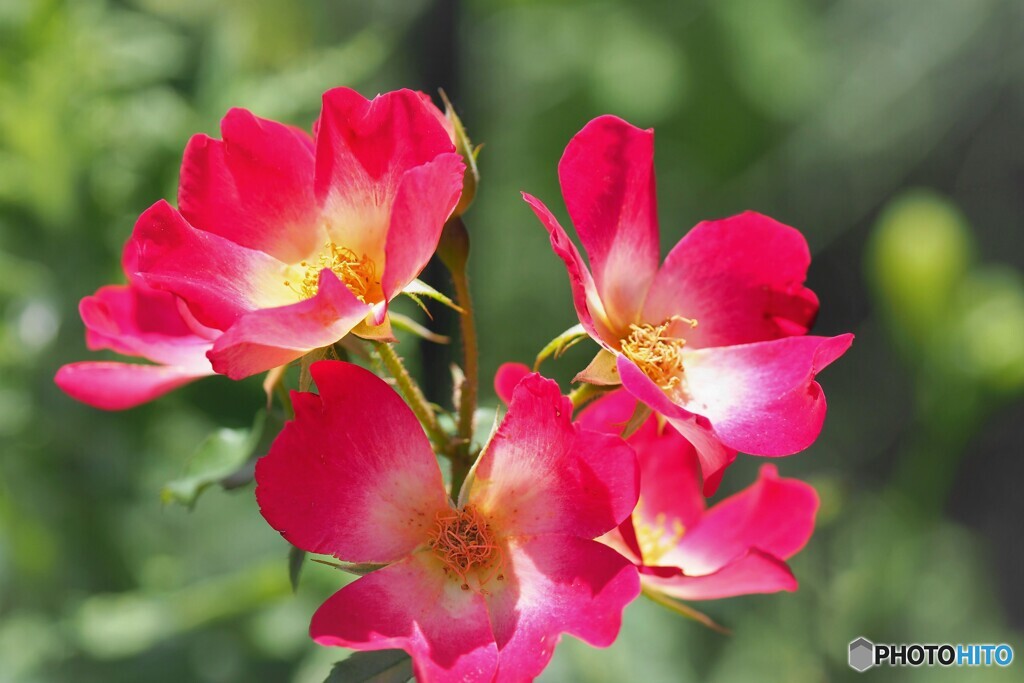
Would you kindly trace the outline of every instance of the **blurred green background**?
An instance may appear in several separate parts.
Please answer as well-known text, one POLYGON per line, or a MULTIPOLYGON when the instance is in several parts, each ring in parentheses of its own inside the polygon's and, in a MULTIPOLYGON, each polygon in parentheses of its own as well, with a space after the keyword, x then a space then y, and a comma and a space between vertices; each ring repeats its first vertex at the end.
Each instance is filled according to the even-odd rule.
MULTIPOLYGON (((308 563, 297 596, 289 589, 285 543, 259 517, 250 488, 206 492, 192 511, 160 502, 163 485, 179 476, 203 438, 219 426, 246 427, 263 400, 258 378, 237 384, 215 377, 125 414, 98 412, 67 399, 51 382, 59 364, 87 358, 76 302, 104 283, 121 281, 117 257, 137 215, 160 197, 174 198, 179 157, 190 134, 212 133, 230 105, 309 127, 329 86, 350 85, 367 95, 404 86, 447 89, 476 143, 482 142, 480 193, 466 218, 473 240, 472 271, 487 378, 503 360, 529 361, 544 343, 575 322, 564 270, 518 192, 529 189, 564 218, 555 169, 564 144, 591 117, 610 112, 655 129, 663 247, 667 249, 697 221, 755 208, 804 231, 816 256, 808 279, 823 303, 815 333, 856 332, 854 349, 821 376, 831 408, 823 435, 808 452, 777 462, 783 473, 809 478, 823 496, 817 534, 792 564, 802 586, 796 594, 754 596, 696 605, 735 631, 724 637, 639 600, 627 610, 624 632, 613 648, 598 652, 566 637, 544 681, 860 681, 846 665, 847 643, 861 634, 877 642, 1007 642, 1024 658, 1024 524, 1024 413, 1020 399, 1024 384, 1024 5, 1017 0, 741 0, 656 2, 412 1, 0 0, 0 682, 321 681, 345 651, 315 647, 305 635, 312 610, 344 579, 332 569, 308 563)), ((864 680, 1021 680, 1019 661, 1009 669, 872 670, 864 680)), ((401 348, 443 398, 449 351, 408 342, 401 348)), ((726 477, 723 493, 752 483, 760 460, 742 456, 726 477)), ((546 369, 565 382, 594 349, 584 343, 546 369)), ((446 287, 443 271, 433 266, 425 278, 446 287)))

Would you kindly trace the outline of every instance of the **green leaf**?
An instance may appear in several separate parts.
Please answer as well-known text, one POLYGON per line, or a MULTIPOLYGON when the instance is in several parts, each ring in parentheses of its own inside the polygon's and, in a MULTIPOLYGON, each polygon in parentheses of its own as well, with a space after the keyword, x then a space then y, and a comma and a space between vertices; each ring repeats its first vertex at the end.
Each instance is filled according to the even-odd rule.
POLYGON ((243 467, 259 444, 263 433, 267 412, 261 410, 257 414, 252 427, 245 429, 219 429, 204 440, 188 463, 183 476, 166 484, 160 494, 164 503, 176 502, 190 508, 194 506, 199 495, 210 485, 222 482, 243 467))
POLYGON ((306 555, 306 551, 292 545, 289 550, 288 562, 289 568, 289 577, 293 592, 297 591, 303 565, 306 555))
POLYGON ((631 436, 642 426, 652 413, 652 409, 643 403, 637 402, 635 409, 628 421, 624 424, 623 429, 620 435, 622 439, 627 439, 631 436))
POLYGON ((380 651, 356 652, 346 659, 335 664, 330 674, 324 683, 405 683, 413 677, 412 661, 409 655, 401 650, 378 650, 380 651))
POLYGON ((543 361, 550 357, 557 358, 570 348, 588 336, 582 325, 576 325, 562 333, 548 343, 537 355, 532 369, 536 372, 539 368, 543 361))

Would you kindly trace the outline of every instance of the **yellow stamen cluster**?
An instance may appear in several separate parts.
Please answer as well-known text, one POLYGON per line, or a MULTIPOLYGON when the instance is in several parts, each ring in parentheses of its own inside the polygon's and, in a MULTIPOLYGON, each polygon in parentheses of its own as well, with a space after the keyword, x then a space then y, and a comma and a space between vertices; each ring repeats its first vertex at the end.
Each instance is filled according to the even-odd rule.
POLYGON ((503 582, 504 557, 500 546, 495 542, 493 533, 485 517, 470 504, 460 510, 450 509, 439 511, 429 535, 429 545, 444 564, 445 573, 450 577, 458 580, 463 590, 470 590, 470 574, 475 576, 474 587, 480 589, 493 578, 503 582))
POLYGON ((338 247, 333 241, 328 241, 314 262, 302 261, 298 266, 304 269, 301 281, 296 283, 286 279, 283 284, 294 291, 303 299, 311 298, 317 293, 320 273, 325 268, 330 269, 359 300, 366 302, 367 296, 374 285, 379 285, 374 262, 365 255, 360 257, 353 251, 345 247, 338 247))
POLYGON ((665 513, 657 513, 653 526, 643 521, 640 513, 642 500, 634 512, 633 516, 634 528, 644 564, 652 565, 658 562, 671 550, 676 546, 685 533, 685 527, 679 519, 673 519, 670 533, 667 527, 667 518, 665 513))
POLYGON ((667 335, 669 329, 676 321, 687 323, 692 328, 697 327, 697 321, 679 316, 673 316, 659 325, 643 324, 630 324, 630 334, 621 341, 621 352, 631 360, 653 381, 666 391, 676 388, 681 382, 683 367, 682 351, 686 343, 684 338, 667 335))

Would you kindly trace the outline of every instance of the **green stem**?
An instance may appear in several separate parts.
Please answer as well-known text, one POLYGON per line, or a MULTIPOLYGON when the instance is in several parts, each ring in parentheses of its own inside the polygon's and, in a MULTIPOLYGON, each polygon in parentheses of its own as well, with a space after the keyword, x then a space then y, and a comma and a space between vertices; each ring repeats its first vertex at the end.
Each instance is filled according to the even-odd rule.
POLYGON ((274 390, 281 404, 286 420, 294 419, 294 409, 292 405, 288 391, 282 380, 274 385, 274 390))
POLYGON ((419 386, 406 369, 401 358, 390 343, 375 341, 373 345, 386 370, 395 380, 399 390, 422 425, 438 451, 443 454, 448 452, 448 437, 440 426, 438 422, 432 406, 426 399, 419 386))
POLYGON ((457 305, 464 311, 460 314, 460 329, 463 351, 463 369, 465 377, 461 387, 457 431, 459 439, 458 452, 461 459, 466 460, 470 459, 470 447, 473 435, 474 421, 478 398, 479 370, 478 344, 474 310, 466 270, 452 270, 457 305))

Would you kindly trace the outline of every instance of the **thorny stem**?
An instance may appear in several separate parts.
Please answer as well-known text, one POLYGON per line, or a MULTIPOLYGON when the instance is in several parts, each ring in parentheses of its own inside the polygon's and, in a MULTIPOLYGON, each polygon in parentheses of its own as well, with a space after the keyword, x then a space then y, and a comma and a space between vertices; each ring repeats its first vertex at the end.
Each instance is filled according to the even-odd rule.
POLYGON ((411 376, 391 344, 387 342, 373 341, 373 345, 387 372, 395 379, 397 386, 439 452, 448 453, 448 437, 438 423, 434 410, 423 394, 419 386, 411 376))

